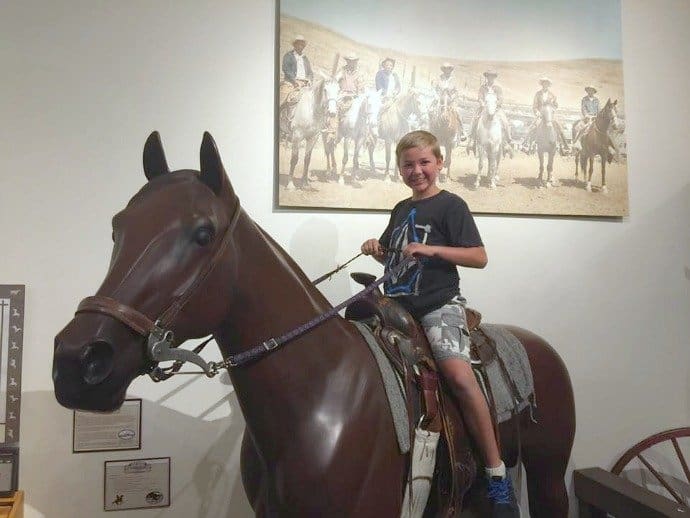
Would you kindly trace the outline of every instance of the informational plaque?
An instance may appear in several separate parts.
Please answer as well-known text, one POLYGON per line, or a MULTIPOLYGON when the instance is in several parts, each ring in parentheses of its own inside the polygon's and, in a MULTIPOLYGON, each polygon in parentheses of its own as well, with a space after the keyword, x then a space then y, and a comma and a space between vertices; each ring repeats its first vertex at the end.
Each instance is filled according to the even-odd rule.
POLYGON ((120 409, 110 413, 98 413, 82 411, 75 411, 73 422, 73 453, 100 451, 129 450, 141 449, 141 417, 142 399, 126 399, 120 409))
POLYGON ((166 507, 170 506, 170 457, 114 461, 106 461, 104 472, 104 511, 110 511, 149 508, 166 507))
POLYGON ((24 326, 25 285, 0 285, 0 445, 19 445, 19 428, 20 418, 22 358, 24 326))

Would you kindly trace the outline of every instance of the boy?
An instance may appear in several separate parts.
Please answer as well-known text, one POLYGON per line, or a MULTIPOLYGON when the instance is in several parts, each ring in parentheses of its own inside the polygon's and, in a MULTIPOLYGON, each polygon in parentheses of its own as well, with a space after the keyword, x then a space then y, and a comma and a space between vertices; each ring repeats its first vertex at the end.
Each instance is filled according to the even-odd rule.
POLYGON ((402 137, 396 149, 398 167, 404 183, 412 190, 412 196, 396 204, 391 214, 389 224, 379 239, 369 239, 362 244, 361 251, 384 264, 387 271, 412 254, 424 263, 421 269, 416 263, 389 280, 383 288, 387 296, 394 297, 420 322, 430 343, 435 360, 458 401, 470 433, 482 453, 488 481, 488 494, 493 503, 494 517, 518 517, 519 513, 512 487, 498 449, 487 404, 471 368, 469 354, 469 333, 467 329, 463 298, 460 294, 457 266, 483 268, 487 262, 487 256, 479 233, 466 203, 459 196, 438 188, 436 179, 443 166, 443 160, 437 138, 427 131, 414 131, 402 137))

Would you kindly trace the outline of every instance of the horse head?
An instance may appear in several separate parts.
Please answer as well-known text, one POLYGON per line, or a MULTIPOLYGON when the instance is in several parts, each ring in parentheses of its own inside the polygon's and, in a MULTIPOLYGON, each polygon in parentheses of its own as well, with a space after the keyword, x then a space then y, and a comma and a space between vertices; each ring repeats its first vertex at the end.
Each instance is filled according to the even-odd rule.
POLYGON ((338 82, 332 78, 324 79, 323 87, 322 85, 323 91, 322 102, 328 115, 333 116, 337 115, 338 111, 337 104, 340 88, 338 82))
POLYGON ((494 116, 497 110, 498 103, 498 99, 495 93, 491 92, 488 92, 485 97, 485 108, 486 112, 491 119, 494 116))
POLYGON ((601 112, 600 110, 599 116, 603 119, 603 127, 608 128, 615 130, 620 127, 620 121, 617 114, 617 100, 611 101, 610 97, 601 112))
POLYGON ((241 211, 239 202, 229 182, 213 139, 208 132, 204 134, 200 152, 200 171, 182 170, 170 172, 158 133, 154 132, 148 137, 143 154, 144 172, 148 181, 113 219, 113 249, 107 274, 95 296, 83 299, 74 317, 54 339, 53 378, 56 398, 63 406, 88 410, 109 411, 118 408, 124 400, 127 388, 134 378, 151 370, 155 364, 146 348, 162 333, 173 347, 190 338, 202 337, 218 329, 227 310, 227 271, 214 267, 231 253, 230 238, 241 211))

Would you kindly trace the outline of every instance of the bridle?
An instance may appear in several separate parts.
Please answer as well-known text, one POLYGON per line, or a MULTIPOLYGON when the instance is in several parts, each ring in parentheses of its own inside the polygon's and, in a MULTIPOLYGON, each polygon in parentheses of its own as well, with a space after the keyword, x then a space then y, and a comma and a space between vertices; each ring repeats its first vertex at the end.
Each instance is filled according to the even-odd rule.
MULTIPOLYGON (((213 337, 209 338, 192 351, 180 348, 176 345, 172 328, 179 313, 218 264, 227 248, 242 211, 237 198, 237 205, 229 224, 217 249, 198 275, 181 296, 170 303, 155 321, 136 309, 109 297, 99 295, 87 297, 81 301, 75 314, 84 313, 98 313, 107 315, 121 322, 133 331, 146 339, 146 349, 148 364, 144 371, 156 382, 167 379, 178 372, 182 365, 187 362, 195 364, 210 378, 215 376, 222 368, 240 367, 256 360, 284 344, 304 334, 325 321, 333 317, 350 304, 370 293, 387 280, 416 260, 413 256, 401 261, 384 275, 351 297, 311 320, 278 337, 272 338, 242 352, 228 356, 221 362, 206 362, 198 353, 213 337), (158 364, 165 361, 174 361, 173 367, 162 368, 158 364)), ((346 263, 318 279, 314 284, 325 280, 362 254, 358 254, 346 263)), ((391 249, 387 252, 399 251, 391 249)))
POLYGON ((157 364, 163 361, 190 362, 199 366, 209 377, 213 377, 219 370, 213 368, 212 362, 208 363, 195 352, 178 348, 174 344, 174 334, 171 330, 180 312, 211 273, 220 261, 227 248, 242 211, 239 200, 235 198, 236 208, 217 248, 195 279, 185 290, 181 296, 174 299, 161 313, 157 319, 152 320, 142 312, 111 297, 97 295, 84 298, 79 304, 75 315, 82 313, 98 313, 107 315, 121 322, 133 331, 147 340, 146 352, 150 363, 146 370, 156 382, 165 379, 163 370, 157 364))

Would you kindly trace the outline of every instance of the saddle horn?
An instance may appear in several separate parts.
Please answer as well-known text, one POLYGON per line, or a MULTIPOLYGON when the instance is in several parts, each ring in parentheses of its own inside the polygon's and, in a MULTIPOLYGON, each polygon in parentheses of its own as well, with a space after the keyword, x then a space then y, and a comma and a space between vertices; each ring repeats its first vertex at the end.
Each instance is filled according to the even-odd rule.
POLYGON ((200 152, 200 180, 210 188, 215 194, 219 194, 223 185, 224 180, 227 176, 214 139, 209 132, 204 132, 200 152))
POLYGON ((165 155, 160 137, 158 131, 153 131, 149 136, 146 141, 143 152, 143 165, 145 176, 149 181, 162 174, 166 174, 170 172, 165 155))

